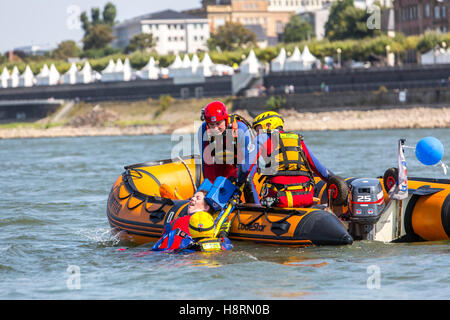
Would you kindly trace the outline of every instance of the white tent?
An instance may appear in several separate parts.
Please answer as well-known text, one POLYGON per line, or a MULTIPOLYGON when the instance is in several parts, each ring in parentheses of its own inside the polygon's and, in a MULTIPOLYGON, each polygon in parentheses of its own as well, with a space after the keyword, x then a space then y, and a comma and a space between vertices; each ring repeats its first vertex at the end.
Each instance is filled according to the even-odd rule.
POLYGON ((145 79, 158 79, 160 73, 160 69, 156 66, 156 63, 154 57, 150 57, 149 61, 148 62, 139 72, 142 78, 145 79))
POLYGON ((168 77, 175 78, 173 77, 177 77, 181 74, 180 69, 182 69, 183 65, 183 63, 179 55, 177 54, 175 59, 173 63, 168 67, 168 77))
POLYGON ((233 67, 227 65, 221 64, 214 64, 214 65, 212 68, 213 74, 219 76, 229 75, 233 75, 234 74, 234 70, 233 67))
POLYGON ((0 88, 7 88, 8 86, 8 80, 10 77, 10 75, 8 70, 5 66, 0 76, 0 88))
POLYGON ((305 46, 303 52, 301 56, 302 57, 303 65, 303 66, 305 70, 309 70, 312 69, 313 64, 317 64, 320 63, 320 60, 319 60, 313 55, 311 53, 308 47, 309 46, 305 46))
POLYGON ((119 58, 116 63, 115 65, 114 72, 122 72, 124 69, 124 65, 121 59, 119 58))
POLYGON ((111 58, 107 66, 103 71, 102 69, 102 73, 109 73, 114 72, 115 68, 115 64, 113 60, 111 58))
POLYGON ((434 49, 429 51, 421 55, 421 64, 423 65, 427 64, 431 64, 435 63, 434 49))
POLYGON ((256 56, 253 50, 251 50, 249 54, 245 60, 241 62, 240 67, 240 71, 241 73, 250 74, 257 74, 259 73, 259 69, 261 65, 256 56))
POLYGON ((19 78, 20 74, 18 69, 17 66, 14 66, 13 70, 9 78, 8 79, 8 87, 17 87, 19 84, 19 78))
POLYGON ((446 50, 444 48, 440 48, 436 53, 436 63, 439 64, 443 64, 450 63, 450 48, 446 50))
POLYGON ((192 70, 192 64, 188 54, 185 54, 182 62, 182 66, 180 70, 181 74, 179 75, 186 77, 190 77, 193 75, 192 70))
POLYGON ((63 83, 66 84, 74 84, 77 82, 77 78, 76 78, 78 70, 76 64, 74 63, 72 63, 69 69, 62 77, 63 83))
POLYGON ((19 86, 24 87, 30 87, 34 85, 35 84, 35 80, 34 75, 29 65, 27 65, 24 71, 20 77, 19 80, 19 86))
POLYGON ((285 48, 281 48, 280 52, 276 58, 271 61, 271 70, 272 72, 276 72, 283 71, 285 65, 286 59, 286 52, 285 48))
POLYGON ((284 67, 285 72, 286 71, 296 71, 303 70, 303 63, 302 56, 298 47, 295 47, 294 51, 290 57, 286 59, 284 67))
POLYGON ((92 69, 88 61, 86 61, 82 69, 76 73, 76 82, 79 83, 89 83, 94 81, 94 78, 92 69))
POLYGON ((433 50, 433 49, 421 55, 421 63, 422 65, 431 64, 437 64, 450 63, 450 48, 446 50, 441 48, 442 49, 437 50, 433 50))
POLYGON ((194 54, 191 61, 191 68, 192 72, 194 75, 197 74, 200 63, 198 56, 195 52, 194 54))
POLYGON ((115 81, 115 75, 116 65, 112 59, 111 58, 107 66, 101 73, 101 81, 105 82, 110 81, 115 81))
POLYGON ((50 72, 48 67, 47 64, 44 64, 44 65, 40 72, 36 77, 36 85, 48 85, 49 81, 49 74, 50 72))
POLYGON ((212 76, 213 73, 212 73, 214 65, 208 53, 205 53, 205 54, 202 60, 198 66, 197 69, 197 75, 201 76, 208 77, 212 76))
POLYGON ((132 78, 133 73, 133 69, 131 66, 131 64, 129 58, 127 57, 124 62, 122 71, 119 74, 120 80, 123 81, 130 81, 132 78))
POLYGON ((51 66, 49 72, 49 76, 48 85, 55 85, 59 83, 60 78, 60 74, 57 70, 54 64, 51 64, 51 66))

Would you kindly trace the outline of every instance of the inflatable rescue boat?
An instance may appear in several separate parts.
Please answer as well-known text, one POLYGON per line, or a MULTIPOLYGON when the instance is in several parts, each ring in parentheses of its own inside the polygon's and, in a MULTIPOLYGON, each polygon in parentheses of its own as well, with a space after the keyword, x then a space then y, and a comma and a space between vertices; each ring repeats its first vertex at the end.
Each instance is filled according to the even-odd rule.
MULTIPOLYGON (((125 171, 120 175, 114 184, 108 198, 107 213, 108 220, 114 232, 118 233, 121 240, 129 241, 140 244, 157 240, 162 234, 164 225, 187 213, 188 200, 202 182, 200 160, 193 156, 174 161, 170 160, 137 164, 125 167, 125 171)), ((230 216, 232 222, 229 233, 229 239, 253 241, 268 244, 293 246, 322 245, 340 245, 351 244, 353 240, 340 220, 333 214, 324 210, 325 206, 319 204, 310 208, 295 208, 288 209, 270 208, 244 203, 237 206, 230 216)), ((262 186, 255 177, 258 190, 262 186)))
MULTIPOLYGON (((242 203, 238 205, 230 215, 231 225, 228 237, 233 240, 243 240, 274 245, 301 246, 316 245, 343 245, 350 244, 355 240, 369 240, 389 242, 437 240, 450 240, 450 180, 418 178, 409 178, 409 190, 408 197, 402 200, 392 200, 388 191, 397 183, 397 169, 391 168, 386 171, 383 177, 376 178, 340 178, 335 176, 326 183, 317 178, 315 192, 315 204, 308 208, 270 208, 258 205, 242 203)), ((110 192, 107 204, 107 217, 113 232, 117 234, 121 240, 142 244, 155 241, 161 237, 165 224, 187 214, 188 199, 193 195, 202 182, 200 159, 194 156, 177 159, 143 163, 127 166, 122 174, 116 180, 110 192)), ((259 193, 261 186, 259 176, 255 174, 254 181, 259 193)))

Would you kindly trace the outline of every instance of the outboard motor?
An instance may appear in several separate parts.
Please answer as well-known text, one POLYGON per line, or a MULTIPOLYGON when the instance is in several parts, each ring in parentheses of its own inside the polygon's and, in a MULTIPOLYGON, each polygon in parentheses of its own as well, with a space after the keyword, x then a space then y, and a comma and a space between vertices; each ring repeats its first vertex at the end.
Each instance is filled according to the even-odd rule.
POLYGON ((355 240, 373 240, 373 226, 379 219, 383 211, 384 205, 383 189, 379 180, 372 178, 360 178, 353 180, 350 184, 350 195, 349 208, 351 213, 349 231, 355 240))

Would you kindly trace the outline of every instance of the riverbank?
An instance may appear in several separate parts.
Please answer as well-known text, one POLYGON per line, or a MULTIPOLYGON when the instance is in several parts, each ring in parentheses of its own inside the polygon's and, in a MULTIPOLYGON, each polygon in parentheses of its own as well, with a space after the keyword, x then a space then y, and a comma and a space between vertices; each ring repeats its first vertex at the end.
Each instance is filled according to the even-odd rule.
MULTIPOLYGON (((181 133, 195 133, 200 123, 200 115, 202 107, 208 103, 210 99, 194 100, 174 100, 166 96, 158 101, 150 100, 128 103, 122 102, 111 102, 99 104, 77 104, 59 123, 53 123, 52 119, 55 115, 30 123, 20 123, 5 125, 0 125, 0 139, 96 136, 147 135, 181 133)), ((283 109, 279 111, 285 121, 285 129, 289 131, 388 129, 441 128, 450 127, 450 105, 418 106, 411 105, 400 108, 352 109, 333 110, 316 112, 301 112, 283 109)), ((236 109, 235 112, 243 116, 251 122, 253 118, 245 111, 236 109)))

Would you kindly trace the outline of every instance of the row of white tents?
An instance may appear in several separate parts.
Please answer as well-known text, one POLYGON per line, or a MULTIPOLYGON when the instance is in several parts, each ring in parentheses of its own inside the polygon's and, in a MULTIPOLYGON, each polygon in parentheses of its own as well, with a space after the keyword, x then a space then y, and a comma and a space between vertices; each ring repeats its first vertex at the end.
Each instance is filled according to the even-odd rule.
POLYGON ((89 62, 85 62, 84 66, 80 71, 77 67, 75 63, 72 63, 68 71, 61 75, 53 64, 49 67, 45 64, 39 74, 35 76, 28 65, 21 75, 16 65, 10 73, 5 66, 0 76, 0 88, 41 85, 73 84, 82 83, 88 83, 96 81, 108 82, 113 81, 128 81, 140 79, 179 78, 220 76, 233 74, 234 70, 232 67, 220 64, 214 64, 208 54, 205 54, 201 61, 195 53, 191 60, 187 54, 182 60, 178 54, 172 64, 166 68, 160 68, 152 56, 146 65, 140 70, 134 70, 128 58, 123 61, 119 59, 115 61, 111 59, 105 69, 99 73, 92 69, 89 62))
POLYGON ((441 64, 450 63, 450 48, 446 49, 442 48, 434 50, 431 50, 421 55, 421 63, 422 65, 431 64, 441 64))
POLYGON ((115 62, 111 59, 106 68, 101 73, 101 81, 128 81, 138 79, 180 78, 199 77, 209 77, 215 75, 221 76, 227 74, 232 74, 234 68, 227 66, 214 64, 207 53, 201 61, 195 53, 191 60, 188 55, 184 55, 183 59, 178 55, 176 55, 175 60, 166 68, 157 66, 159 65, 152 56, 146 65, 141 70, 134 70, 131 66, 128 57, 123 64, 120 59, 115 62))
POLYGON ((285 48, 281 49, 279 54, 276 58, 271 61, 271 72, 293 71, 312 70, 313 66, 320 67, 320 60, 313 55, 311 53, 308 47, 306 45, 301 53, 299 49, 300 48, 296 47, 293 52, 288 58, 285 48))
POLYGON ((5 67, 0 75, 0 88, 17 87, 29 87, 33 86, 66 84, 85 83, 89 83, 94 81, 99 78, 97 73, 93 71, 88 61, 80 71, 77 67, 74 62, 65 74, 61 75, 53 63, 49 68, 47 64, 45 64, 38 74, 34 75, 28 64, 21 75, 16 65, 10 73, 6 67, 5 67))
MULTIPOLYGON (((129 81, 137 79, 182 78, 189 78, 231 75, 235 72, 233 67, 221 64, 214 64, 207 52, 201 61, 196 53, 191 58, 186 54, 182 59, 178 54, 173 63, 166 68, 160 68, 154 58, 150 58, 147 64, 140 70, 134 70, 128 58, 123 61, 119 58, 116 62, 111 59, 105 69, 99 73, 94 71, 87 60, 81 70, 73 62, 68 71, 61 75, 53 64, 49 67, 45 64, 39 74, 35 76, 28 65, 21 75, 16 65, 10 73, 5 66, 0 76, 0 88, 41 85, 73 84, 100 81, 104 82, 115 81, 129 81)), ((279 54, 271 63, 271 72, 305 70, 311 69, 314 64, 320 64, 320 60, 311 54, 306 45, 302 54, 297 46, 291 56, 287 57, 286 51, 283 47, 279 54)), ((253 49, 239 67, 240 73, 251 74, 257 74, 264 66, 257 58, 253 49)))

